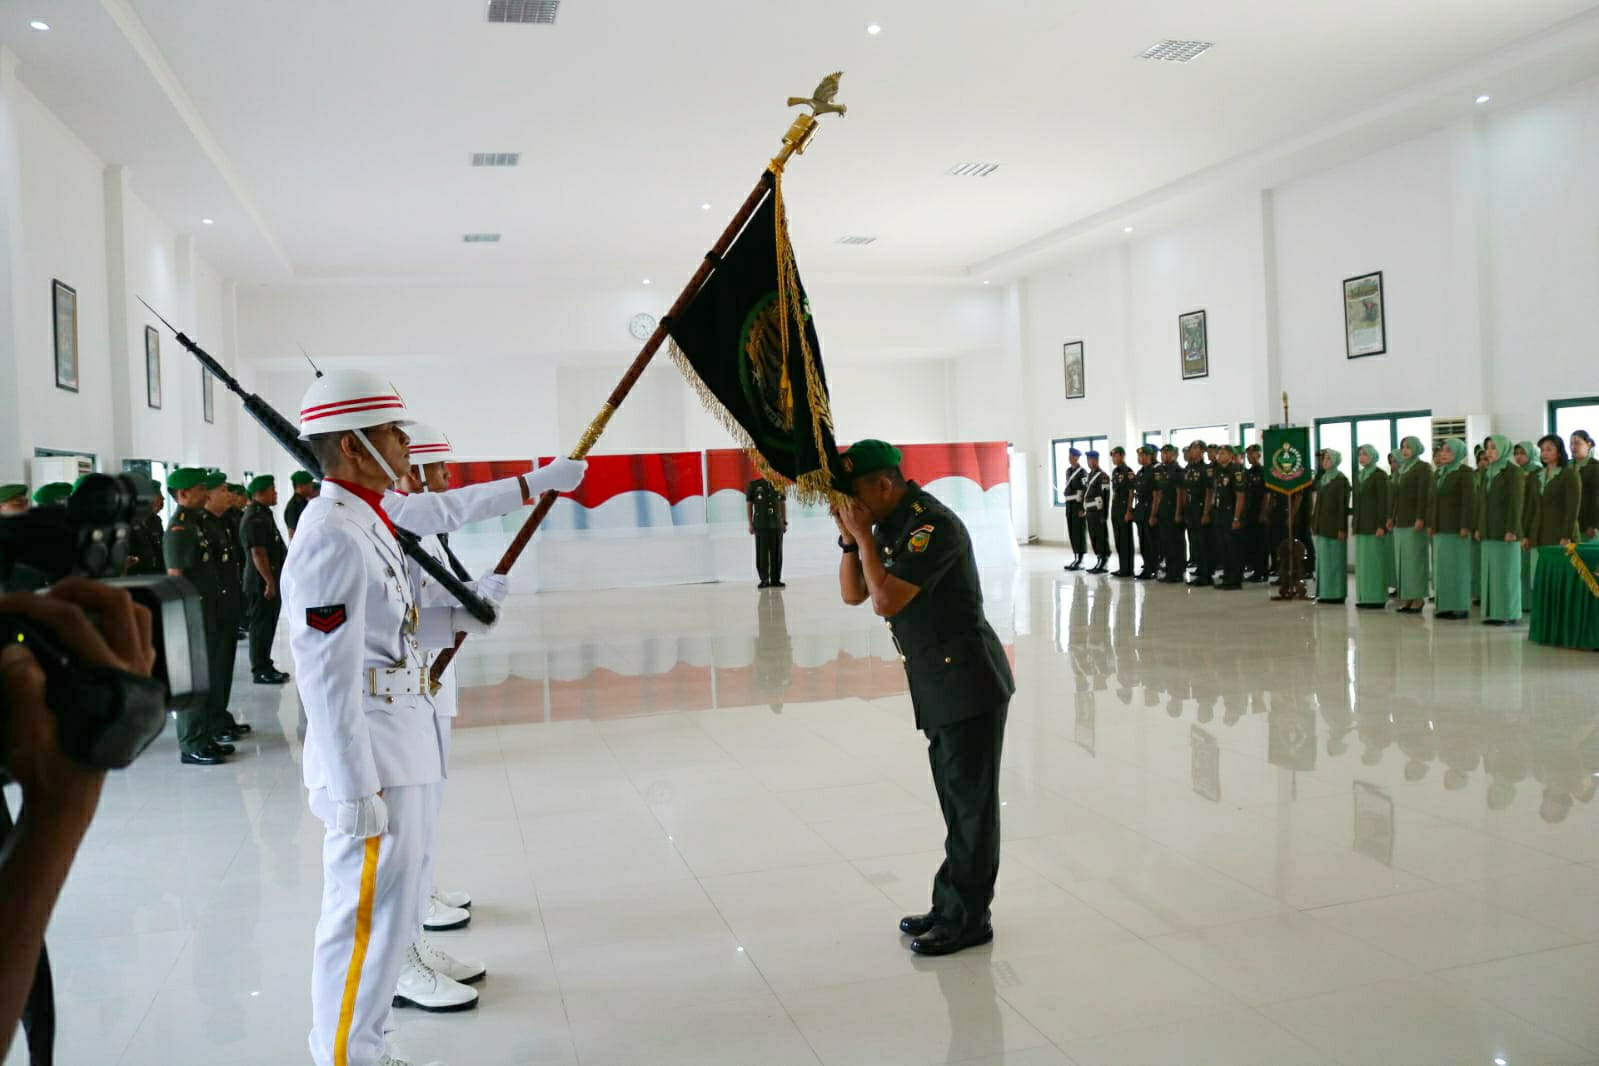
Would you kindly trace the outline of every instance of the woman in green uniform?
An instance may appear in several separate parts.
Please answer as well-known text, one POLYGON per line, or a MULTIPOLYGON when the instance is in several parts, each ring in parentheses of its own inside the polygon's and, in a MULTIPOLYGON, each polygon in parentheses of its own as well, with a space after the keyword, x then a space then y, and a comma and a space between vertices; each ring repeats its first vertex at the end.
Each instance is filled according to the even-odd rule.
POLYGON ((1393 534, 1394 525, 1392 521, 1397 479, 1402 463, 1402 457, 1396 448, 1387 455, 1387 471, 1388 477, 1387 494, 1388 520, 1385 524, 1387 534, 1383 539, 1383 547, 1386 587, 1389 596, 1397 595, 1398 588, 1396 540, 1393 534))
POLYGON ((1580 542, 1586 544, 1599 543, 1599 464, 1593 461, 1592 451, 1594 442, 1590 434, 1585 430, 1578 429, 1571 434, 1570 441, 1573 468, 1577 474, 1581 485, 1581 496, 1578 521, 1580 542))
POLYGON ((1427 521, 1433 484, 1433 469, 1423 458, 1424 446, 1419 438, 1408 435, 1401 444, 1401 462, 1394 490, 1394 515, 1391 528, 1395 541, 1399 613, 1421 613, 1428 594, 1429 573, 1427 521))
POLYGON ((1475 472, 1462 464, 1469 453, 1463 440, 1451 437, 1439 448, 1431 515, 1436 604, 1434 618, 1440 620, 1460 620, 1469 617, 1472 598, 1471 563, 1476 510, 1475 472))
POLYGON ((1486 443, 1482 477, 1482 492, 1479 500, 1476 539, 1480 545, 1482 574, 1481 579, 1483 622, 1490 625, 1515 624, 1522 615, 1521 546, 1524 503, 1523 472, 1510 458, 1511 446, 1508 437, 1494 434, 1486 443))
POLYGON ((1523 545, 1531 549, 1535 582, 1539 555, 1537 548, 1572 544, 1579 538, 1577 525, 1581 500, 1581 484, 1577 472, 1568 462, 1563 440, 1557 435, 1549 434, 1539 440, 1541 468, 1538 472, 1538 498, 1528 510, 1523 545))
MULTIPOLYGON (((1473 518, 1480 518, 1480 512, 1486 489, 1485 473, 1487 466, 1486 453, 1487 439, 1473 448, 1473 471, 1475 508, 1473 518)), ((1480 605, 1483 595, 1481 585, 1482 566, 1481 557, 1481 542, 1474 535, 1470 542, 1471 560, 1471 596, 1473 605, 1480 605)), ((1480 521, 1474 521, 1474 531, 1480 530, 1480 521)))
POLYGON ((1523 496, 1522 515, 1523 543, 1521 563, 1522 601, 1523 614, 1530 613, 1532 601, 1532 554, 1525 539, 1525 531, 1531 510, 1537 506, 1539 495, 1539 465, 1536 459, 1540 452, 1531 440, 1524 440, 1516 443, 1511 460, 1523 474, 1523 496))
POLYGON ((1381 609, 1385 606, 1390 585, 1388 561, 1391 557, 1388 547, 1387 522, 1390 512, 1389 480, 1387 474, 1377 463, 1378 453, 1372 445, 1363 445, 1358 449, 1354 491, 1354 530, 1356 549, 1357 609, 1381 609))
POLYGON ((1316 546, 1316 591, 1318 604, 1340 605, 1345 602, 1347 590, 1347 531, 1349 492, 1349 482, 1339 468, 1341 453, 1333 449, 1323 449, 1321 462, 1322 472, 1317 480, 1311 524, 1316 546))

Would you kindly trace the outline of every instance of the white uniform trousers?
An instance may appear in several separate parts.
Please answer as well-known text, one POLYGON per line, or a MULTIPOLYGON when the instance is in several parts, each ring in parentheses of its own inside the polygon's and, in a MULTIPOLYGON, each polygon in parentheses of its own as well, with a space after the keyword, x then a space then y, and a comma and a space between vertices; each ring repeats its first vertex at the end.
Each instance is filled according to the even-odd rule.
MULTIPOLYGON (((438 846, 438 826, 447 778, 435 784, 434 803, 429 824, 423 864, 416 935, 419 940, 424 933, 423 924, 430 909, 431 898, 435 888, 434 869, 438 846)), ((447 775, 451 748, 452 729, 454 713, 436 715, 435 722, 437 728, 442 760, 447 775)), ((454 667, 450 665, 441 679, 441 688, 436 704, 454 711, 457 697, 454 667)))
POLYGON ((324 889, 313 954, 311 1055, 317 1066, 376 1066, 385 1050, 383 1031, 404 959, 417 936, 418 895, 422 881, 430 823, 436 822, 438 782, 423 785, 388 787, 382 792, 390 821, 383 836, 358 841, 332 828, 337 805, 320 789, 311 794, 311 809, 327 826, 323 845, 324 889))

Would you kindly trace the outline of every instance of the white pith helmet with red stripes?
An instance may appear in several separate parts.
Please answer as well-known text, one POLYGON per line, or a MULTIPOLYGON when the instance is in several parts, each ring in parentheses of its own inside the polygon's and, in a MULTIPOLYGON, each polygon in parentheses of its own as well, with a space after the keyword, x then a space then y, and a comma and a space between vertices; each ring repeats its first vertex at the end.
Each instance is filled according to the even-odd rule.
POLYGON ((406 431, 410 441, 410 458, 414 465, 425 465, 441 462, 453 461, 454 457, 451 443, 445 434, 429 423, 415 422, 407 427, 406 431))
POLYGON ((392 383, 371 372, 359 370, 336 370, 324 374, 314 381, 303 397, 300 414, 300 439, 307 440, 324 434, 371 428, 390 423, 408 426, 412 423, 404 401, 392 383))

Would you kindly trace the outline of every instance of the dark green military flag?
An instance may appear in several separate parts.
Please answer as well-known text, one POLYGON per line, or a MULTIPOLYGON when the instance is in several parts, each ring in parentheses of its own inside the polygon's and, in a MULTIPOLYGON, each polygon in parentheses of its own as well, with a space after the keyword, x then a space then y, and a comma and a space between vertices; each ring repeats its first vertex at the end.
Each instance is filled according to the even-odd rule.
POLYGON ((1308 487, 1317 475, 1309 459, 1310 451, 1309 429, 1305 427, 1279 427, 1265 430, 1263 448, 1266 456, 1266 484, 1269 489, 1290 496, 1308 487))
POLYGON ((761 475, 781 486, 794 485, 801 500, 820 500, 828 495, 837 459, 827 389, 817 335, 789 240, 780 191, 774 189, 757 209, 720 264, 677 319, 669 323, 673 357, 712 412, 749 451, 761 475))

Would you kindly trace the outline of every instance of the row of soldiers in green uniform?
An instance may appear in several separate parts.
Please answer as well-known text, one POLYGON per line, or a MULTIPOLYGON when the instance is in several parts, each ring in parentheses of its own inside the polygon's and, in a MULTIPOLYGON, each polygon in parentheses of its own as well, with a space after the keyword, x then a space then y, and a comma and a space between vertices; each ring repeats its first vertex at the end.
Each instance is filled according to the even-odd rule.
MULTIPOLYGON (((1086 547, 1091 546, 1098 560, 1088 573, 1107 572, 1112 536, 1119 565, 1113 576, 1182 583, 1188 569, 1193 569, 1193 585, 1237 590, 1246 582, 1265 583, 1273 571, 1277 547, 1287 538, 1289 498, 1268 492, 1258 444, 1241 451, 1230 444, 1209 445, 1197 440, 1185 447, 1181 464, 1176 446, 1142 445, 1137 451, 1137 468, 1128 465, 1124 447, 1110 449, 1111 470, 1102 469, 1097 451, 1086 452, 1087 469, 1078 464, 1084 453, 1072 448, 1062 493, 1066 504, 1068 531, 1076 557, 1067 570, 1081 569, 1086 547), (1142 569, 1134 575, 1134 554, 1142 558, 1142 569)), ((1297 536, 1308 541, 1302 497, 1292 498, 1297 536)))
MULTIPOLYGON (((133 473, 152 497, 152 509, 132 524, 126 572, 131 575, 166 574, 187 578, 205 603, 209 696, 205 706, 178 714, 180 756, 184 764, 215 765, 234 752, 233 743, 251 732, 248 724, 238 722, 229 710, 238 640, 248 638, 252 678, 257 684, 283 685, 290 677, 273 664, 271 649, 281 607, 278 584, 287 549, 271 509, 279 502, 273 475, 262 475, 245 484, 229 483, 224 472, 182 467, 171 474, 165 486, 177 507, 168 525, 163 529, 161 490, 152 478, 133 473)), ((0 485, 0 513, 17 514, 35 506, 62 506, 83 480, 77 483, 51 482, 29 495, 26 484, 0 485)), ((291 537, 300 513, 319 489, 308 472, 293 474, 295 493, 285 513, 291 537)))

